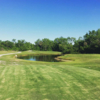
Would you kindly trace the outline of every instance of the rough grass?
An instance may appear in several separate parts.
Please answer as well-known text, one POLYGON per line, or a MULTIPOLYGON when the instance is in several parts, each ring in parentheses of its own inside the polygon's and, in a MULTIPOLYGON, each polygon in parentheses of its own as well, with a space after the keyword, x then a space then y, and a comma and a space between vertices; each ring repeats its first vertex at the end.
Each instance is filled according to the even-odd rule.
POLYGON ((14 51, 8 50, 10 51, 0 51, 0 54, 4 54, 11 53, 15 53, 19 51, 14 51))
MULTIPOLYGON (((64 59, 70 59, 70 61, 67 61, 67 65, 73 65, 79 67, 81 67, 82 69, 82 67, 90 69, 92 69, 100 71, 100 54, 67 54, 63 56, 59 56, 59 58, 64 59)), ((65 64, 66 64, 66 63, 65 62, 65 64)))
MULTIPOLYGON (((4 56, 3 55, 0 59, 3 61, 5 61, 5 64, 3 63, 0 64, 0 100, 100 100, 100 70, 99 72, 100 67, 98 65, 100 64, 99 59, 100 61, 100 55, 96 54, 97 55, 81 55, 69 54, 71 55, 66 55, 62 57, 63 59, 63 57, 67 59, 69 57, 75 59, 75 61, 67 62, 51 62, 53 63, 47 62, 41 62, 21 60, 14 58, 14 55, 4 56), (93 67, 94 65, 98 67, 98 69, 94 69, 93 67), (86 68, 90 66, 93 66, 90 68, 86 68)), ((28 52, 24 52, 22 53, 29 54, 29 52, 28 52)))

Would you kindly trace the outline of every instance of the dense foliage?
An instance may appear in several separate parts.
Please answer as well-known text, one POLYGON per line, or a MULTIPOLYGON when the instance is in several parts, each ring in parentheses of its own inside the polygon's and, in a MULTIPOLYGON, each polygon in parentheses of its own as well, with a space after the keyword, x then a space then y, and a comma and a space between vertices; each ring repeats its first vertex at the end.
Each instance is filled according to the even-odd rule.
POLYGON ((43 40, 37 39, 39 40, 35 41, 35 44, 29 43, 31 42, 27 42, 24 40, 18 40, 16 43, 16 39, 14 39, 11 41, 1 41, 0 39, 0 50, 18 50, 22 51, 29 50, 37 50, 52 51, 61 51, 63 53, 100 53, 100 30, 99 28, 96 32, 95 30, 90 31, 83 36, 84 37, 79 37, 79 38, 77 41, 74 37, 70 37, 64 38, 65 37, 55 38, 54 41, 50 40, 46 38, 42 39, 43 40))
POLYGON ((34 45, 32 43, 28 42, 27 42, 24 40, 18 40, 16 43, 16 39, 11 40, 13 41, 6 40, 8 41, 1 41, 0 39, 0 50, 17 50, 22 51, 29 50, 34 48, 34 45))

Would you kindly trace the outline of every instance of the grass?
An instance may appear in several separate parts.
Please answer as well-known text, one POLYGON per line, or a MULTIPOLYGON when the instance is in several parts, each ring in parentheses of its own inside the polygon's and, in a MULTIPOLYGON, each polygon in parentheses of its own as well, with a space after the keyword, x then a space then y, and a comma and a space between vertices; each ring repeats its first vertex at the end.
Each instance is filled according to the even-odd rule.
POLYGON ((71 60, 67 62, 67 65, 73 65, 79 67, 83 68, 81 67, 86 68, 100 71, 100 54, 67 54, 63 56, 59 56, 59 58, 64 59, 66 61, 68 59, 69 59, 71 60))
MULTIPOLYGON (((67 55, 61 56, 60 58, 64 59, 68 59, 72 60, 70 61, 64 62, 44 62, 28 61, 20 59, 15 58, 14 55, 1 56, 0 61, 4 61, 2 62, 0 64, 0 100, 100 100, 100 55, 98 54, 69 54, 67 55), (75 60, 73 60, 70 59, 74 59, 75 60)), ((23 52, 19 55, 36 54, 57 54, 60 52, 48 52, 40 51, 42 52, 36 51, 32 52, 28 51, 27 52, 23 52)))
POLYGON ((25 51, 20 54, 18 54, 18 56, 22 56, 31 55, 29 54, 34 55, 52 55, 50 54, 55 55, 61 55, 61 52, 57 52, 49 51, 37 51, 33 50, 35 51, 25 51))
POLYGON ((14 51, 8 50, 10 51, 0 51, 0 54, 12 53, 15 53, 19 51, 14 51))

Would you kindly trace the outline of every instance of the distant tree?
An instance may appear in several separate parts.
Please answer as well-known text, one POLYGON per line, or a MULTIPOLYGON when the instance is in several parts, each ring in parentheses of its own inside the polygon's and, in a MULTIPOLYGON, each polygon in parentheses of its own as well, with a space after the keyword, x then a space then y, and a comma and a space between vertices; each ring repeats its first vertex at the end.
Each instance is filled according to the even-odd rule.
POLYGON ((15 45, 16 42, 16 39, 12 39, 12 41, 15 45))

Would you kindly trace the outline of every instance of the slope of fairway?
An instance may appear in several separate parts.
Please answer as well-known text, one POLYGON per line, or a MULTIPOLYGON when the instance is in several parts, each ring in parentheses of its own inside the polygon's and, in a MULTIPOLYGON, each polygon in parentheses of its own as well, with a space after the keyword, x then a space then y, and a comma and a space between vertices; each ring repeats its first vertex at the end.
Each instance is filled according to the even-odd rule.
MULTIPOLYGON (((3 61, 5 61, 5 63, 1 63, 0 66, 0 100, 100 100, 100 71, 92 69, 86 68, 81 67, 81 66, 83 62, 80 63, 78 64, 77 58, 76 62, 58 62, 54 63, 46 62, 41 62, 25 61, 14 58, 14 55, 4 56, 0 58, 3 61)), ((84 62, 86 66, 86 63, 88 67, 88 63, 89 62, 84 62)), ((72 56, 70 55, 69 55, 70 57, 72 56)), ((97 59, 98 61, 98 56, 97 59)))

